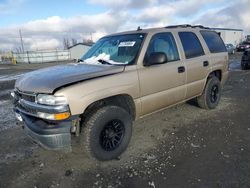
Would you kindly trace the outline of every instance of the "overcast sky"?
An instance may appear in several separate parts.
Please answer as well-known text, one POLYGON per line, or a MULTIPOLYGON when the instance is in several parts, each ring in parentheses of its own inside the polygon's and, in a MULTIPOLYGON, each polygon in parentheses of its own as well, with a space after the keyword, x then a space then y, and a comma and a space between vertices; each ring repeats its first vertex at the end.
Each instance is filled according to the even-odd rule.
POLYGON ((62 48, 62 44, 63 38, 76 38, 79 42, 83 39, 90 39, 92 32, 92 37, 94 41, 107 34, 119 31, 133 30, 140 26, 143 28, 165 26, 169 25, 186 23, 191 24, 199 24, 211 27, 223 27, 239 29, 244 29, 245 34, 250 34, 250 0, 155 0, 85 0, 0 0, 0 50, 12 50, 20 46, 19 29, 22 31, 25 50, 50 49, 62 48))

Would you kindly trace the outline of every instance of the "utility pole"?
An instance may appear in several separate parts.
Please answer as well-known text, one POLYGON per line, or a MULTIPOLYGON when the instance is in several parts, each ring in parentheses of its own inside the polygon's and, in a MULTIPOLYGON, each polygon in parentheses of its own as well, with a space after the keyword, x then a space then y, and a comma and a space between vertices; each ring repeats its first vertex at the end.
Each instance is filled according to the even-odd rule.
POLYGON ((20 40, 21 42, 22 51, 24 54, 24 48, 22 36, 21 29, 19 29, 20 40))

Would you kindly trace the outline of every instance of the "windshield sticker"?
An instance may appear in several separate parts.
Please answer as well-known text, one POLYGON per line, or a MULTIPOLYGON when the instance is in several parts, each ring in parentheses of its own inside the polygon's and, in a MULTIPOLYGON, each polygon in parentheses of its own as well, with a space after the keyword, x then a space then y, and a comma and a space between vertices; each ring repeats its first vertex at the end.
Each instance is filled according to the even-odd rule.
POLYGON ((136 41, 123 41, 122 43, 121 41, 118 47, 133 47, 135 45, 136 41))

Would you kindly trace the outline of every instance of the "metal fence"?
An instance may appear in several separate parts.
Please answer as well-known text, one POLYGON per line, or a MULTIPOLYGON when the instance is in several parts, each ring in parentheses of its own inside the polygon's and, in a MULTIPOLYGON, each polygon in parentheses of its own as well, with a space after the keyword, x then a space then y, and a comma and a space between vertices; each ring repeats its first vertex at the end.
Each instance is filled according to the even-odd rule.
POLYGON ((53 51, 28 51, 24 53, 12 53, 13 57, 13 58, 16 62, 17 63, 41 63, 59 61, 63 61, 70 60, 71 58, 71 56, 69 50, 55 50, 53 51))

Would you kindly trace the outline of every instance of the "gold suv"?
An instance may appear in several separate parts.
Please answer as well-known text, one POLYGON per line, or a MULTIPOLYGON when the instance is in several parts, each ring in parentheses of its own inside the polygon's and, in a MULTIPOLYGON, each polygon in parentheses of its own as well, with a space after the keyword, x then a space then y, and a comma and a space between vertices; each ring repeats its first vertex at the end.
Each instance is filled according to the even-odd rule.
POLYGON ((28 73, 17 81, 12 95, 14 99, 14 108, 17 119, 23 122, 23 126, 27 133, 37 142, 49 149, 56 149, 71 150, 71 137, 80 136, 82 145, 86 148, 87 153, 100 160, 109 160, 119 157, 129 144, 132 132, 132 122, 147 115, 188 100, 196 98, 199 106, 206 109, 213 109, 218 105, 221 95, 221 88, 228 76, 228 56, 226 48, 220 36, 215 32, 203 26, 178 25, 161 28, 141 29, 109 35, 102 38, 80 59, 78 63, 74 63, 42 69, 28 73))

